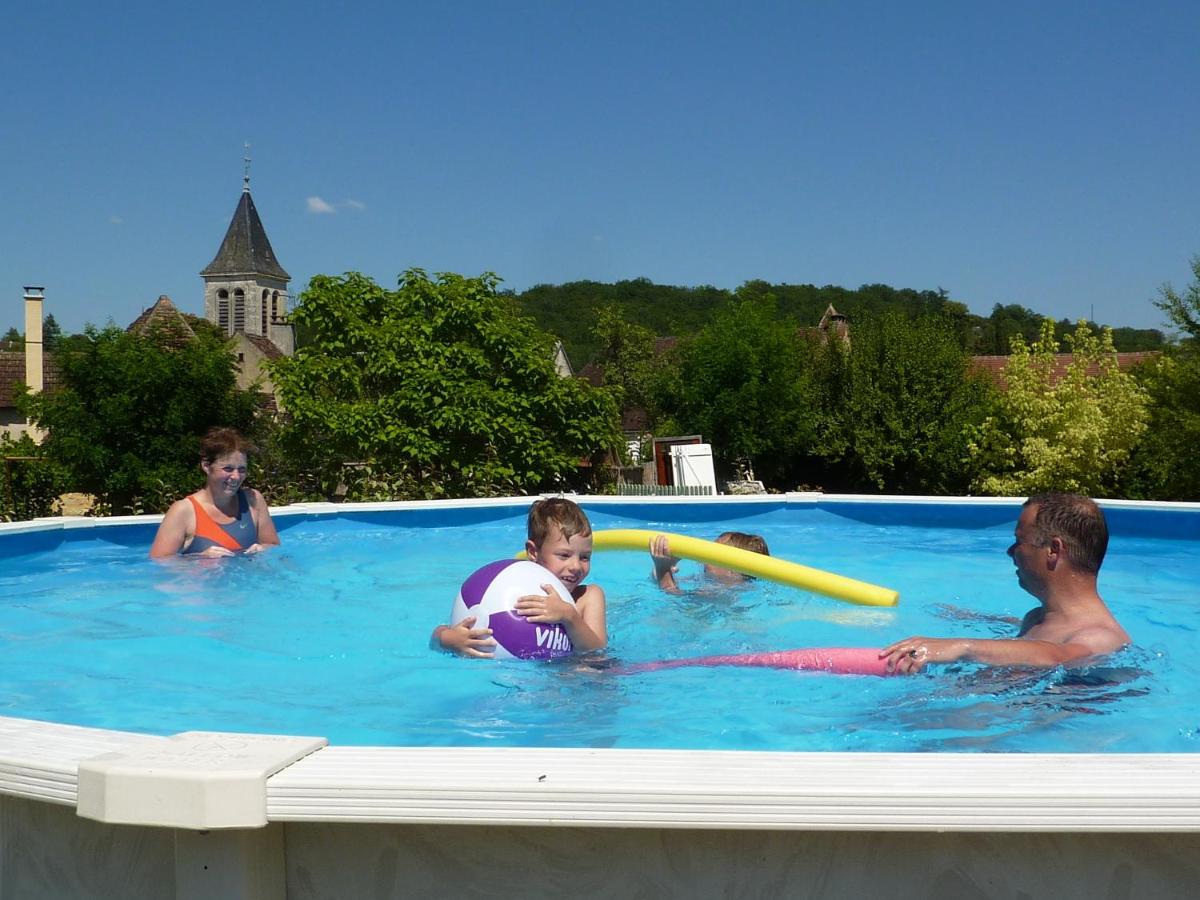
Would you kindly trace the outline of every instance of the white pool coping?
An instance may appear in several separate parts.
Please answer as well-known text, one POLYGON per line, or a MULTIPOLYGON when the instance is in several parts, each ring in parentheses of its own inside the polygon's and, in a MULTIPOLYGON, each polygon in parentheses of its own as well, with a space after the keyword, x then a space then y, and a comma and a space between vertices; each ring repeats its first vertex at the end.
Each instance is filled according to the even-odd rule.
MULTIPOLYGON (((805 830, 1043 832, 1200 832, 1200 757, 1186 754, 1006 754, 805 753, 726 751, 328 746, 314 751, 265 780, 265 789, 247 783, 245 802, 265 805, 267 822, 323 822, 761 830, 805 830)), ((75 807, 78 803, 78 767, 99 755, 165 750, 172 738, 0 717, 0 791, 11 796, 75 807)), ((181 827, 172 809, 166 817, 125 824, 181 827)))
MULTIPOLYGON (((245 790, 263 792, 267 821, 569 826, 578 827, 801 830, 1048 832, 1200 832, 1200 757, 1190 754, 799 753, 743 751, 323 746, 245 790)), ((152 757, 173 738, 0 717, 0 793, 77 808, 80 764, 103 754, 130 753, 152 757)), ((531 498, 506 498, 501 501, 432 501, 416 504, 301 504, 273 511, 273 516, 397 508, 527 505, 531 498)), ((794 494, 722 499, 722 503, 948 502, 947 498, 890 498, 794 494)), ((71 518, 0 525, 0 533, 155 522, 161 515, 104 520, 71 518)), ((713 502, 713 498, 586 497, 588 505, 713 502)), ((1200 505, 1106 501, 1104 505, 1196 510, 1200 505)), ((1020 498, 983 498, 964 501, 984 505, 1010 505, 1020 498)))

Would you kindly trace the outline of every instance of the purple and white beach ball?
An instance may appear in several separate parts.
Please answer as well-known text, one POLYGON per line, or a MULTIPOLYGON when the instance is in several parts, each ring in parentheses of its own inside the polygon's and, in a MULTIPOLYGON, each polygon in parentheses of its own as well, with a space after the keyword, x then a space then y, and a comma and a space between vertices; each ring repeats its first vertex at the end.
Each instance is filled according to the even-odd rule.
POLYGON ((556 577, 543 567, 531 561, 510 559, 497 561, 484 566, 473 573, 465 580, 453 605, 450 618, 453 625, 470 616, 476 616, 475 628, 491 628, 497 645, 494 652, 496 658, 551 659, 571 654, 574 648, 562 624, 533 624, 513 609, 517 599, 525 595, 544 594, 542 585, 550 584, 563 600, 574 605, 570 592, 556 577))

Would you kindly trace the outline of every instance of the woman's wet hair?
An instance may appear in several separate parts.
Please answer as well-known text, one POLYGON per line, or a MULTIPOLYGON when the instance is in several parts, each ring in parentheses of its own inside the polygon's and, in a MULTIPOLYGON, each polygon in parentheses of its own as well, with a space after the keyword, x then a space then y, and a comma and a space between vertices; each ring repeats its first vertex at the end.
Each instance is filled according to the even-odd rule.
POLYGON ((200 455, 203 462, 210 464, 214 463, 220 457, 239 452, 248 455, 254 452, 256 448, 237 430, 229 427, 212 427, 202 439, 200 455))

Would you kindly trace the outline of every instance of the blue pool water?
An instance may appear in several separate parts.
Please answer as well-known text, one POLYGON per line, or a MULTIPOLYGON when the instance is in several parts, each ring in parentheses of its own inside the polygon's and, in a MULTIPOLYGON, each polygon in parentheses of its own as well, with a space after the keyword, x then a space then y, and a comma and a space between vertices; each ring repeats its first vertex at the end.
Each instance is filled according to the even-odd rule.
MULTIPOLYGON (((429 650, 430 629, 446 619, 459 583, 472 569, 520 549, 524 538, 523 507, 278 517, 284 546, 254 559, 153 561, 145 557, 154 526, 116 526, 68 532, 0 535, 0 636, 4 652, 0 714, 162 734, 195 729, 320 735, 340 744, 525 746, 850 751, 1194 752, 1200 741, 1200 661, 1196 649, 1200 512, 1110 509, 1113 537, 1100 591, 1138 644, 1090 671, 1029 674, 956 665, 902 680, 753 669, 679 669, 626 676, 572 662, 472 662, 429 650)), ((1012 628, 968 613, 1019 617, 1036 603, 1018 588, 1006 553, 1018 507, 859 503, 781 504, 598 504, 587 507, 595 528, 652 528, 710 538, 728 528, 762 533, 773 554, 900 590, 896 609, 863 608, 762 581, 742 590, 664 596, 650 583, 647 555, 614 551, 595 554, 591 578, 607 591, 611 658, 623 662, 816 646, 880 646, 909 634, 1008 636, 1012 628)), ((683 562, 683 580, 702 587, 697 564, 683 562)))

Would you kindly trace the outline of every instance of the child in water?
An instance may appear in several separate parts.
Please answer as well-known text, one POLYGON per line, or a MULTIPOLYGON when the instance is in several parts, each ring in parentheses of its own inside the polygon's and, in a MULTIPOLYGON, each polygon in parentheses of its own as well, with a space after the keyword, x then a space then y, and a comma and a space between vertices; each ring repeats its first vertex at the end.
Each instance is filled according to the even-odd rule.
MULTIPOLYGON (((573 501, 563 498, 548 498, 536 502, 531 506, 527 522, 526 554, 530 560, 542 566, 559 579, 571 593, 575 606, 563 601, 549 584, 541 585, 545 593, 525 596, 518 599, 514 609, 532 623, 543 624, 562 623, 576 651, 584 652, 603 648, 607 644, 605 593, 598 585, 583 583, 590 571, 593 539, 591 526, 583 510, 573 501)), ((492 658, 496 644, 490 628, 475 628, 476 617, 469 616, 458 623, 438 626, 431 637, 431 646, 471 657, 492 658)))
MULTIPOLYGON (((650 552, 654 566, 653 577, 659 587, 667 593, 676 594, 683 593, 676 580, 679 559, 670 554, 669 537, 664 534, 658 534, 650 542, 650 552)), ((727 531, 718 536, 716 543, 769 556, 769 550, 765 541, 760 535, 731 531, 727 531)), ((750 576, 709 564, 704 564, 704 576, 722 586, 736 586, 752 580, 750 576)))

